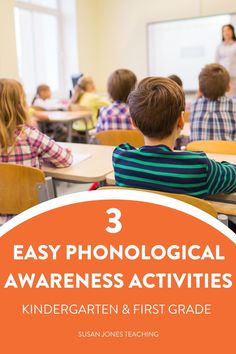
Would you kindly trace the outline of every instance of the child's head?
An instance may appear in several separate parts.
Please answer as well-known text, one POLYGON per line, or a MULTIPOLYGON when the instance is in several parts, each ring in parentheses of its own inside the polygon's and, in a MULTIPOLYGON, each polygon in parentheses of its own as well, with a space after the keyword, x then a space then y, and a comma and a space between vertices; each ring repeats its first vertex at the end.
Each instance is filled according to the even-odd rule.
POLYGON ((36 92, 38 97, 44 100, 51 98, 51 91, 49 86, 44 84, 42 84, 37 87, 37 92, 36 92))
POLYGON ((15 80, 5 79, 0 79, 0 149, 6 150, 8 146, 13 145, 14 141, 15 130, 21 127, 28 122, 28 109, 25 97, 25 93, 22 86, 19 82, 15 80))
POLYGON ((120 69, 115 71, 110 75, 110 76, 108 80, 108 92, 110 96, 113 101, 120 101, 126 103, 129 95, 130 93, 135 87, 137 80, 137 79, 135 75, 132 71, 125 69, 120 69))
POLYGON ((85 92, 93 92, 97 89, 96 88, 94 81, 91 77, 87 76, 84 76, 80 78, 77 84, 80 90, 84 91, 85 92))
POLYGON ((145 136, 149 138, 155 138, 161 140, 169 137, 178 126, 179 123, 181 129, 183 124, 183 114, 185 107, 185 99, 184 94, 179 85, 169 78, 155 77, 149 77, 142 80, 134 91, 129 95, 128 102, 132 119, 134 124, 143 134, 145 136))
POLYGON ((96 91, 96 87, 94 81, 91 77, 87 76, 82 76, 78 81, 75 87, 75 89, 74 93, 72 97, 72 103, 77 104, 81 101, 80 100, 84 93, 87 93, 96 91))
POLYGON ((182 88, 183 88, 183 83, 180 77, 174 74, 169 76, 168 77, 168 78, 174 81, 182 88))
POLYGON ((230 81, 230 77, 228 72, 222 65, 218 64, 207 64, 201 71, 199 75, 199 90, 202 95, 207 98, 211 100, 215 100, 220 97, 225 95, 226 92, 229 91, 230 87, 229 85, 230 81))

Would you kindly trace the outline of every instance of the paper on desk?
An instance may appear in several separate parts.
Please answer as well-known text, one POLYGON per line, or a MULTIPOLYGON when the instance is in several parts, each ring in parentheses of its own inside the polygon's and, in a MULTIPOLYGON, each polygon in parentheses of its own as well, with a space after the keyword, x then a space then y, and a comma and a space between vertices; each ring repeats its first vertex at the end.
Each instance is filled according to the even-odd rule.
POLYGON ((87 153, 73 153, 73 159, 72 166, 76 165, 85 160, 91 157, 91 154, 87 153))

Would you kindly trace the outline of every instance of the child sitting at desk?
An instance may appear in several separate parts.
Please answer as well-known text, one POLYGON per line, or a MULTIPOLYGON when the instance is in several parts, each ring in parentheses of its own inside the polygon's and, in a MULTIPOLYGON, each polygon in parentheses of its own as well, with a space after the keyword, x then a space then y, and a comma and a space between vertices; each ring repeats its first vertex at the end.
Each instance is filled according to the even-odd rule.
MULTIPOLYGON (((4 79, 0 79, 0 163, 11 163, 20 164, 33 167, 40 168, 43 162, 48 162, 52 164, 56 167, 68 167, 72 162, 72 156, 71 152, 63 148, 54 141, 29 124, 29 118, 28 109, 25 98, 25 94, 22 85, 18 82, 14 80, 4 79)), ((0 225, 7 221, 12 216, 0 214, 0 225)))
POLYGON ((184 126, 184 114, 185 100, 183 91, 174 81, 167 78, 155 77, 148 77, 140 82, 137 89, 132 92, 129 97, 128 102, 133 123, 144 135, 145 142, 145 146, 137 149, 128 144, 123 144, 117 147, 113 153, 113 162, 115 173, 116 184, 120 186, 133 187, 161 191, 171 193, 179 193, 201 198, 218 193, 230 193, 236 191, 236 165, 225 162, 219 163, 208 158, 204 152, 181 152, 173 150, 176 140, 184 126))
MULTIPOLYGON (((97 119, 98 113, 100 108, 109 104, 108 100, 101 97, 96 93, 96 87, 94 82, 91 77, 84 76, 80 79, 75 87, 75 91, 72 97, 71 102, 69 109, 75 111, 75 110, 86 109, 90 110, 92 114, 92 122, 88 122, 88 129, 91 129, 95 127, 97 123, 97 119)), ((86 127, 83 121, 79 120, 73 123, 73 129, 80 131, 85 131, 86 127)))
POLYGON ((41 111, 45 111, 65 110, 67 105, 64 105, 58 101, 51 98, 52 94, 49 86, 44 84, 37 86, 36 94, 32 102, 32 107, 31 105, 30 112, 32 117, 33 118, 37 127, 52 138, 57 141, 65 141, 67 134, 67 128, 61 123, 53 123, 47 122, 47 116, 46 112, 41 111))
POLYGON ((36 94, 33 99, 32 102, 32 106, 39 108, 37 109, 48 110, 65 110, 67 107, 58 101, 53 99, 52 100, 52 95, 51 90, 49 86, 44 84, 42 84, 37 87, 36 94))
POLYGON ((226 92, 230 91, 230 77, 228 71, 222 66, 218 64, 209 64, 204 67, 200 73, 199 78, 199 96, 192 106, 190 120, 190 140, 236 140, 236 101, 225 96, 226 92))
POLYGON ((108 92, 113 102, 107 107, 102 107, 100 110, 96 130, 97 132, 107 130, 133 129, 129 109, 127 102, 128 97, 130 92, 134 89, 137 81, 135 74, 131 71, 126 69, 119 69, 111 74, 108 80, 108 92))

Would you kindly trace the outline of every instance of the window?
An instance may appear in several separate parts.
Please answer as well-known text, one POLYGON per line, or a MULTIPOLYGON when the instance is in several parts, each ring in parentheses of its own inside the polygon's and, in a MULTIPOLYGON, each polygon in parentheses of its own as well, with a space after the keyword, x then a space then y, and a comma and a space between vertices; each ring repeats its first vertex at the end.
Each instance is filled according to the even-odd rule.
POLYGON ((75 0, 17 0, 15 3, 15 24, 19 75, 22 82, 28 95, 33 96, 36 90, 36 86, 42 83, 49 84, 53 93, 59 96, 68 96, 71 75, 78 72, 77 44, 76 35, 76 21, 75 0), (70 60, 68 60, 68 51, 70 54, 70 60))

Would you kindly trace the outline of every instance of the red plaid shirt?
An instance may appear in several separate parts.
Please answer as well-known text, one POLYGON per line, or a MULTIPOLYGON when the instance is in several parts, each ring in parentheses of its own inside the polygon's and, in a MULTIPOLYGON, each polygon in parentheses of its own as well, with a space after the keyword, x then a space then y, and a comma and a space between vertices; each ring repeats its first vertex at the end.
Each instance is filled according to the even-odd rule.
MULTIPOLYGON (((50 163, 56 167, 68 167, 72 162, 72 155, 70 151, 63 148, 59 145, 53 140, 35 128, 30 126, 25 126, 24 130, 16 130, 16 141, 14 146, 8 148, 7 153, 3 153, 0 146, 0 163, 13 163, 39 168, 41 167, 43 162, 46 163, 50 163)), ((7 215, 0 214, 0 225, 2 224, 11 218, 11 216, 7 215)))

